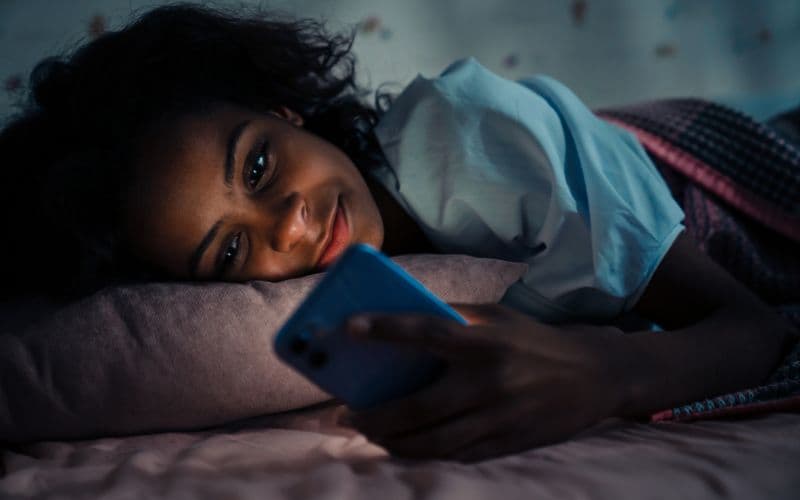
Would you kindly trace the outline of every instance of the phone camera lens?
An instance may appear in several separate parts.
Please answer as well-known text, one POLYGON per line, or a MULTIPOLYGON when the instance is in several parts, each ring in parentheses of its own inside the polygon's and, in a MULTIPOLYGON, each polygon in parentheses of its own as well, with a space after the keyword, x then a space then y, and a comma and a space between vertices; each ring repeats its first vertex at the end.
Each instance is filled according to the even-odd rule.
POLYGON ((321 351, 312 351, 309 355, 308 361, 312 368, 320 368, 327 363, 327 356, 325 352, 321 351))
POLYGON ((293 338, 288 346, 293 353, 298 355, 303 353, 307 350, 308 346, 308 342, 304 339, 298 336, 293 338))

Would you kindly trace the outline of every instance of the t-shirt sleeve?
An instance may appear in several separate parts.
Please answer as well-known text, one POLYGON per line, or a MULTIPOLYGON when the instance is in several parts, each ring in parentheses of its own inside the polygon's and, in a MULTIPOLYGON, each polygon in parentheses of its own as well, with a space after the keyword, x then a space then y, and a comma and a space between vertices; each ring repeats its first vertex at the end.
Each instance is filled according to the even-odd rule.
POLYGON ((539 76, 514 82, 500 77, 470 58, 453 64, 435 80, 418 77, 400 97, 375 130, 389 162, 389 169, 377 175, 441 251, 524 261, 530 266, 524 278, 510 288, 503 301, 545 320, 609 319, 633 307, 659 264, 682 229, 683 214, 643 148, 631 134, 596 117, 568 88, 551 78, 539 76))

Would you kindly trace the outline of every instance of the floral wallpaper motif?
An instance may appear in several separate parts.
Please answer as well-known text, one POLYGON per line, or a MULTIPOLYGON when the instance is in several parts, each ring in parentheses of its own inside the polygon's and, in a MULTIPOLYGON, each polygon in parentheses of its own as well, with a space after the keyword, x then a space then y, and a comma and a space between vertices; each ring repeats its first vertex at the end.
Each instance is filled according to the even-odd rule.
MULTIPOLYGON (((760 117, 800 101, 800 3, 795 0, 527 0, 436 0, 252 0, 248 1, 215 1, 213 5, 234 8, 262 7, 326 20, 332 29, 355 29, 361 83, 372 88, 388 81, 398 90, 417 75, 434 76, 455 59, 474 55, 484 65, 508 78, 517 78, 535 73, 547 73, 565 82, 592 106, 603 106, 665 96, 692 95, 715 98, 734 104, 760 117)), ((7 116, 24 93, 28 74, 38 60, 75 46, 122 25, 150 7, 166 2, 134 0, 0 0, 0 118, 7 116)))

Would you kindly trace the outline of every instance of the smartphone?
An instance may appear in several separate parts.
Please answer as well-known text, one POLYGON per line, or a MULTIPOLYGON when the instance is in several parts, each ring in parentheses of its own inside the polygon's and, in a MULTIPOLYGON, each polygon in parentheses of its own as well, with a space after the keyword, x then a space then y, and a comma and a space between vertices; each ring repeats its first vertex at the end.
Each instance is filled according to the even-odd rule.
POLYGON ((349 247, 329 269, 322 279, 279 331, 274 340, 274 349, 279 357, 325 391, 341 400, 353 409, 364 409, 411 393, 434 381, 444 370, 445 364, 442 359, 430 353, 376 340, 353 339, 341 329, 345 320, 353 314, 367 312, 401 313, 405 312, 437 315, 467 325, 465 319, 385 255, 365 244, 356 244, 349 247))

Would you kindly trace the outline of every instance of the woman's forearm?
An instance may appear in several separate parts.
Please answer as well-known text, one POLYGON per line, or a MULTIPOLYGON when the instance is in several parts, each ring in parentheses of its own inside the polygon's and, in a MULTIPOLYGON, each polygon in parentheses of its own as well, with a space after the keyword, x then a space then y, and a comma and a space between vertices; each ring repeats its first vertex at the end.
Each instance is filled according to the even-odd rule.
POLYGON ((655 333, 648 331, 624 335, 620 340, 619 359, 615 360, 622 391, 622 402, 618 411, 619 416, 638 417, 650 414, 656 411, 750 387, 761 383, 778 364, 791 337, 791 326, 769 310, 755 311, 733 306, 727 306, 717 310, 701 321, 680 329, 655 333))

